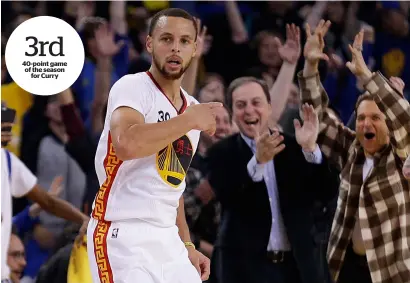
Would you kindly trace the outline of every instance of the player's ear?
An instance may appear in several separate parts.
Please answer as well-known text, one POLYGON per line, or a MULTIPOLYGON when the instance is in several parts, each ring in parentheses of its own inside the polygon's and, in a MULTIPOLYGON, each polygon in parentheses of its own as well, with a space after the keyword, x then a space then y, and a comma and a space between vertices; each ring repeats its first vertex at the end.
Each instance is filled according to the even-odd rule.
POLYGON ((152 54, 152 37, 148 35, 146 39, 146 48, 149 53, 152 54))

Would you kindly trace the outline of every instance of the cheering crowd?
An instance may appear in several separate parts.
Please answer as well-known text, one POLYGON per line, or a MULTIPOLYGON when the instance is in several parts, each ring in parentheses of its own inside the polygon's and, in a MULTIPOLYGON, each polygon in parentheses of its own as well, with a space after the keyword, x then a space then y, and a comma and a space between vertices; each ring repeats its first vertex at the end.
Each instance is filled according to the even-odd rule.
MULTIPOLYGON (((408 233, 410 208, 410 108, 409 104, 410 66, 410 6, 408 2, 217 2, 125 2, 28 2, 12 1, 2 5, 2 196, 2 279, 14 282, 66 282, 72 248, 83 241, 87 225, 102 228, 105 219, 98 217, 92 203, 101 195, 104 181, 95 166, 98 142, 107 138, 106 119, 111 119, 114 90, 113 85, 127 75, 141 72, 163 92, 167 90, 152 70, 164 54, 154 53, 155 39, 170 40, 158 35, 157 29, 167 29, 168 37, 180 36, 179 28, 187 24, 195 34, 192 45, 196 44, 195 53, 181 78, 182 89, 205 106, 209 103, 216 124, 211 131, 205 125, 207 112, 198 107, 196 128, 203 130, 188 170, 180 181, 169 181, 172 172, 158 170, 171 186, 185 182, 176 222, 190 259, 204 280, 211 283, 264 282, 340 282, 404 283, 410 280, 410 239, 408 233), (8 37, 21 22, 39 15, 56 16, 70 23, 79 33, 84 43, 86 58, 81 76, 70 88, 52 97, 34 96, 18 87, 8 73, 3 56, 8 37), (3 120, 9 108, 16 111, 12 122, 3 120), (186 218, 188 235, 181 235, 186 218), (170 24, 160 19, 178 19, 170 24)), ((179 140, 173 146, 176 153, 192 152, 193 135, 179 140)), ((118 137, 112 144, 123 161, 137 153, 121 151, 118 137)), ((158 111, 158 123, 175 119, 166 111, 158 111)), ((120 282, 118 269, 114 263, 110 281, 120 282)), ((111 238, 121 237, 119 227, 109 233, 111 238)), ((177 68, 179 57, 173 57, 169 70, 177 68)), ((192 106, 185 99, 181 106, 181 113, 192 106)), ((134 108, 141 111, 148 107, 146 103, 134 108)), ((97 274, 102 278, 101 266, 97 274)))

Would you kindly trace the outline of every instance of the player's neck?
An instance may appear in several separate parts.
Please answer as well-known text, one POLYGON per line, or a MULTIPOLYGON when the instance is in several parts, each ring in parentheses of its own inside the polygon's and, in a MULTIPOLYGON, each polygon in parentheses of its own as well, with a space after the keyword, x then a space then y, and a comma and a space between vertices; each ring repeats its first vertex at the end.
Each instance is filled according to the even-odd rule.
POLYGON ((180 96, 180 89, 181 85, 182 77, 180 79, 176 80, 172 80, 164 78, 164 77, 156 68, 152 67, 148 70, 152 75, 157 83, 158 83, 162 90, 165 94, 172 102, 176 102, 176 100, 178 100, 180 96))

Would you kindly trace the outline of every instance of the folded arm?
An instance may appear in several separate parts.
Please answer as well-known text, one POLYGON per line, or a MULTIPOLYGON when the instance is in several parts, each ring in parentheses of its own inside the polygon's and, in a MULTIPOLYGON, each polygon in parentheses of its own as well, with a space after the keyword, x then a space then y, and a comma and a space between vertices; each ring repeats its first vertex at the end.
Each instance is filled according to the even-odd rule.
POLYGON ((112 136, 112 140, 117 156, 122 160, 127 160, 145 157, 152 155, 159 151, 188 132, 193 128, 189 120, 187 120, 183 114, 160 123, 145 123, 144 116, 137 111, 129 107, 120 107, 114 111, 111 118, 110 133, 112 136))

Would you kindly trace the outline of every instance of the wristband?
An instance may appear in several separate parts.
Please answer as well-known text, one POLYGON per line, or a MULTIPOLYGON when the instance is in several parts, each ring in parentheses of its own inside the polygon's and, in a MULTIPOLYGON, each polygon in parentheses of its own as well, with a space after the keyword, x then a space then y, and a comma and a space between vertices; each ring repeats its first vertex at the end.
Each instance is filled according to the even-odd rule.
POLYGON ((194 247, 192 248, 196 249, 195 245, 191 242, 184 242, 185 247, 194 247))

